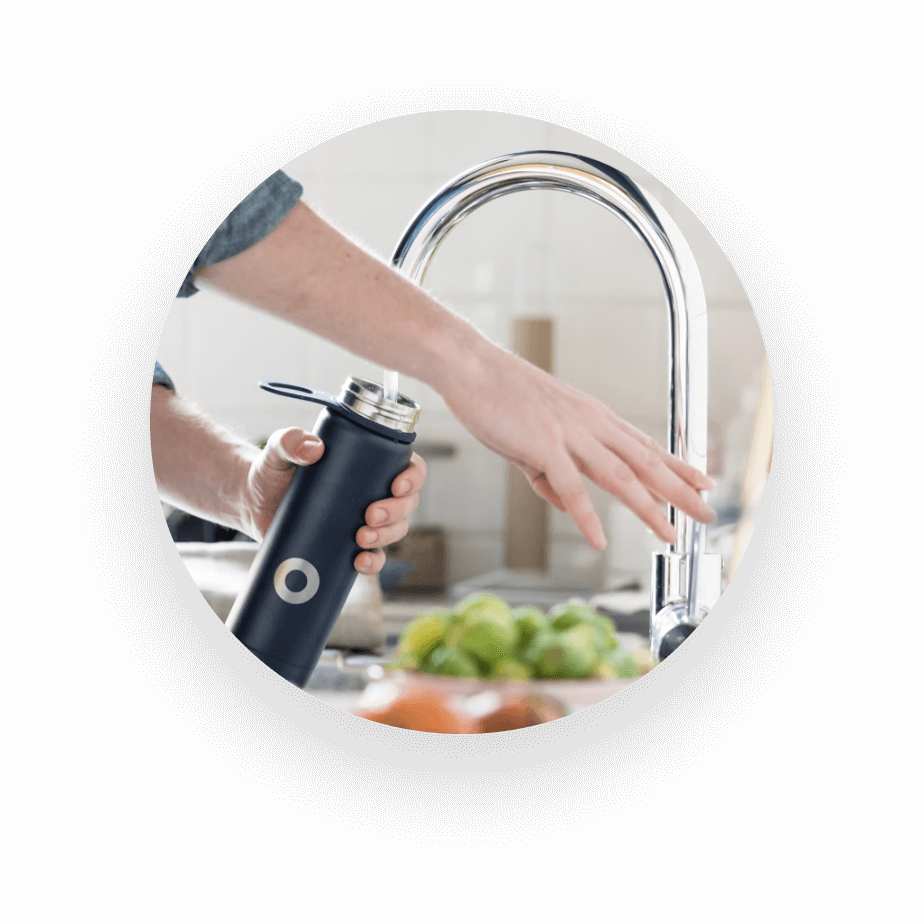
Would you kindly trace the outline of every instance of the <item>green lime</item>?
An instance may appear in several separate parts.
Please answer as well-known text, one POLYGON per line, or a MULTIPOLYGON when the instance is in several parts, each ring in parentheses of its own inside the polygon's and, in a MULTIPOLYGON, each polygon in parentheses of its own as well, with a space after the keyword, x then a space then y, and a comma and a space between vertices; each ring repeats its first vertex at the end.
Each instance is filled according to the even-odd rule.
POLYGON ((456 611, 449 619, 445 634, 445 641, 448 646, 457 646, 466 625, 466 617, 456 611))
POLYGON ((540 633, 534 641, 527 653, 527 659, 534 667, 536 676, 547 679, 581 679, 591 677, 599 661, 592 627, 582 624, 563 632, 540 633))
POLYGON ((592 620, 596 614, 591 608, 578 604, 567 604, 554 607, 550 614, 552 628, 558 631, 565 631, 581 623, 592 620))
POLYGON ((566 640, 568 644, 573 645, 586 651, 589 655, 593 655, 595 661, 598 657, 597 646, 598 632, 597 628, 589 622, 583 622, 565 631, 560 633, 561 637, 566 640))
POLYGON ((385 668, 390 671, 405 670, 417 671, 421 665, 421 659, 415 655, 405 652, 399 652, 396 657, 386 664, 385 668))
POLYGON ((490 676, 493 679, 501 679, 517 681, 531 679, 532 673, 530 667, 515 659, 507 657, 502 659, 496 663, 490 676))
POLYGON ((606 654, 602 660, 602 666, 605 665, 610 676, 621 678, 634 678, 639 676, 639 664, 633 656, 620 649, 614 649, 606 654))
POLYGON ((466 618, 469 611, 474 609, 476 604, 488 595, 480 594, 465 599, 458 604, 451 614, 446 632, 446 641, 448 645, 453 646, 457 644, 462 631, 466 623, 466 618))
POLYGON ((631 656, 621 659, 617 664, 617 676, 624 678, 634 678, 639 676, 639 667, 637 662, 631 656))
POLYGON ((444 636, 451 614, 447 611, 434 611, 416 618, 406 626, 399 641, 399 652, 413 655, 422 660, 428 656, 436 647, 444 641, 444 636))
POLYGON ((496 599, 493 595, 484 592, 473 594, 463 599, 456 604, 455 612, 460 613, 470 606, 484 601, 496 599))
POLYGON ((467 598, 458 604, 455 610, 456 614, 467 620, 475 616, 494 615, 501 617, 510 617, 510 608, 503 600, 491 594, 483 593, 467 598))
POLYGON ((432 653, 427 662, 427 672, 439 675, 466 678, 476 678, 480 676, 478 667, 474 660, 465 652, 456 647, 440 645, 432 653))
POLYGON ((616 649, 621 646, 615 626, 609 618, 595 613, 589 623, 594 629, 597 641, 598 651, 603 652, 616 649))
POLYGON ((603 680, 610 680, 618 677, 618 673, 615 665, 607 660, 601 659, 594 672, 594 676, 598 679, 603 680))
POLYGON ((549 622, 545 614, 535 607, 526 606, 515 609, 512 613, 518 636, 516 646, 519 651, 526 648, 541 631, 548 629, 549 622))
POLYGON ((649 649, 645 647, 639 647, 630 654, 637 666, 637 675, 641 676, 653 669, 654 665, 649 649))
POLYGON ((509 612, 505 615, 500 615, 489 612, 480 612, 466 617, 465 622, 458 637, 458 647, 467 653, 488 665, 493 665, 513 651, 517 640, 517 631, 509 612))
POLYGON ((535 635, 530 644, 525 647, 519 656, 522 661, 533 669, 534 676, 539 676, 536 670, 537 660, 540 654, 553 640, 557 638, 557 634, 551 628, 547 627, 542 629, 535 635))

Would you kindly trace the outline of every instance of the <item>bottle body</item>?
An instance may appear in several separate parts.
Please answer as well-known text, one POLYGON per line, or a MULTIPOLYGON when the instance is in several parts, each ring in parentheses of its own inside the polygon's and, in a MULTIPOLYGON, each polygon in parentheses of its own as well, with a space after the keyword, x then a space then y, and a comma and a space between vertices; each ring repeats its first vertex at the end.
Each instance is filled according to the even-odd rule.
POLYGON ((354 562, 360 551, 355 535, 364 524, 368 505, 390 496, 392 482, 409 464, 413 449, 407 439, 391 438, 357 423, 349 411, 323 410, 313 431, 324 442, 325 452, 316 464, 297 468, 253 564, 248 580, 226 622, 235 636, 255 655, 287 680, 301 687, 308 682, 356 578, 354 562))

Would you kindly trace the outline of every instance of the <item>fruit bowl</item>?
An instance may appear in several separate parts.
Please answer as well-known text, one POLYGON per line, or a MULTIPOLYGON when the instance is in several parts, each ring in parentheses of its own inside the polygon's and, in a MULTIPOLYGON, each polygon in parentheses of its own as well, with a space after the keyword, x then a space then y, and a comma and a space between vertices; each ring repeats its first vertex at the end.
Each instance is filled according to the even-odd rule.
POLYGON ((400 677, 401 681, 409 687, 418 685, 440 690, 444 695, 469 698, 490 693, 507 698, 530 692, 537 692, 555 699, 564 704, 570 712, 593 705, 628 687, 637 678, 592 679, 577 680, 555 679, 534 679, 519 681, 443 677, 411 671, 397 671, 386 675, 382 682, 400 677))
POLYGON ((459 603, 454 610, 435 609, 411 621, 402 633, 396 657, 387 667, 389 674, 369 684, 354 711, 365 718, 395 726, 424 731, 463 733, 509 730, 548 722, 603 700, 623 689, 652 666, 644 649, 629 651, 611 621, 583 604, 573 603, 554 608, 548 615, 533 606, 511 608, 502 600, 489 594, 478 594, 459 603))
POLYGON ((353 711, 359 716, 385 724, 421 731, 448 733, 482 733, 527 727, 558 719, 608 698, 631 684, 634 678, 620 678, 601 680, 527 680, 517 681, 446 677, 405 670, 395 670, 368 684, 353 711))
POLYGON ((392 678, 409 687, 437 690, 447 696, 459 696, 466 700, 492 692, 502 699, 507 700, 531 693, 538 693, 563 703, 569 714, 594 706, 615 695, 636 681, 638 677, 618 677, 608 680, 487 680, 479 678, 459 677, 439 677, 414 671, 396 671, 385 675, 384 681, 392 678))

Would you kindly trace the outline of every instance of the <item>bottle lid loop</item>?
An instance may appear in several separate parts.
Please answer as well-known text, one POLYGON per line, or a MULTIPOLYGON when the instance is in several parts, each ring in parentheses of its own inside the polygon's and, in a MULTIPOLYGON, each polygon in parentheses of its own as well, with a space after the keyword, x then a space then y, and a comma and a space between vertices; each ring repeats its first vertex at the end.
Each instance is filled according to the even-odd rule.
POLYGON ((368 380, 356 377, 348 377, 344 384, 338 397, 324 392, 302 386, 272 381, 259 383, 259 388, 274 394, 320 404, 334 411, 348 416, 352 414, 363 419, 372 430, 389 434, 403 442, 413 440, 414 429, 420 413, 419 405, 400 393, 396 402, 385 397, 383 387, 368 380))

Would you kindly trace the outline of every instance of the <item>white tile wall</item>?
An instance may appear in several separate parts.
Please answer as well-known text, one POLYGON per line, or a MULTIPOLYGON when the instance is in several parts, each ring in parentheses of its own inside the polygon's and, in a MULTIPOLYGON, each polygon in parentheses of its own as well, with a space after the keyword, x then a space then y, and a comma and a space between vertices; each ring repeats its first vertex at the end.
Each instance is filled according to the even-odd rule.
MULTIPOLYGON (((534 191, 498 200, 479 210, 454 230, 433 262, 424 286, 495 341, 509 347, 514 317, 536 315, 556 318, 555 371, 561 378, 601 398, 635 425, 663 440, 667 413, 667 328, 663 293, 654 262, 633 232, 598 205, 565 194, 534 191)), ((657 180, 606 146, 558 126, 500 113, 458 111, 420 114, 375 123, 330 140, 297 158, 286 169, 305 185, 305 200, 343 231, 386 260, 418 207, 443 183, 486 159, 524 149, 558 149, 595 157, 625 171, 663 203, 687 237, 700 266, 710 310, 710 433, 719 438, 740 407, 742 391, 757 384, 764 351, 756 323, 738 279, 721 251, 692 213, 657 180)), ((382 371, 319 338, 206 291, 176 303, 165 325, 159 356, 181 390, 214 415, 251 438, 264 438, 275 428, 296 423, 310 428, 317 413, 311 406, 269 396, 255 388, 258 379, 275 377, 336 391, 349 373, 379 378, 382 371)), ((419 383, 403 379, 401 388, 422 403, 422 431, 428 439, 455 441, 457 457, 432 464, 426 513, 449 530, 450 577, 457 581, 503 565, 507 465, 475 442, 449 414, 438 395, 419 383)), ((583 578, 601 575, 604 557, 585 546, 569 517, 552 511, 552 565, 583 578)), ((593 487, 591 493, 605 523, 612 499, 593 487)))

